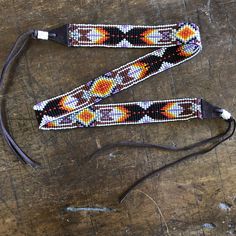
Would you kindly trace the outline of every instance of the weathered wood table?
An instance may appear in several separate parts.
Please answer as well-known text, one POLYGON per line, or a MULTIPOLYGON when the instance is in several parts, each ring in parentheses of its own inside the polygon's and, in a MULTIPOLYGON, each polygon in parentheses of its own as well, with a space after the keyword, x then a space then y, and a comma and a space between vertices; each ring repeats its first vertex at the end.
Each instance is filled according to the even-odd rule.
MULTIPOLYGON (((130 194, 123 204, 117 203, 118 195, 137 179, 154 169, 183 155, 147 149, 116 149, 108 151, 90 162, 86 162, 86 156, 103 145, 123 139, 128 140, 143 141, 181 146, 213 135, 224 129, 223 120, 180 122, 168 124, 69 130, 65 131, 39 131, 32 106, 37 102, 65 92, 99 75, 147 53, 151 49, 121 49, 89 48, 72 49, 50 42, 31 40, 27 51, 12 68, 7 84, 6 109, 9 129, 18 143, 27 154, 41 163, 41 168, 33 169, 18 162, 1 137, 0 144, 0 235, 31 235, 177 235, 236 235, 236 157, 235 136, 209 153, 163 172, 160 176, 151 178, 130 194)), ((31 28, 45 29, 69 23, 144 24, 150 25, 174 23, 181 21, 192 21, 200 26, 204 51, 192 60, 149 79, 105 101, 118 102, 184 97, 203 97, 209 101, 226 108, 236 115, 235 107, 236 103, 236 0, 149 0, 115 1, 111 0, 49 1, 14 1, 0 0, 0 64, 2 65, 7 54, 17 35, 31 28)))

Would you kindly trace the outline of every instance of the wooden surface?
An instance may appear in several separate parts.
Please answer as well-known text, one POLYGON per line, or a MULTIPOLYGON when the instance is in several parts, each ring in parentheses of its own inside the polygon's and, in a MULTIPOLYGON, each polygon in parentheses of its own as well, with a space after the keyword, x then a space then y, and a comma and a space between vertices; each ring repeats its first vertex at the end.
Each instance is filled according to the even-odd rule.
MULTIPOLYGON (((0 235, 8 236, 39 235, 62 236, 85 235, 199 235, 235 235, 236 213, 236 157, 235 136, 209 153, 163 172, 160 176, 148 180, 129 196, 123 204, 117 203, 118 195, 137 179, 154 169, 181 156, 154 150, 118 149, 109 151, 87 163, 85 157, 98 148, 108 143, 123 140, 143 141, 181 146, 213 135, 223 130, 225 123, 219 120, 180 122, 168 124, 69 130, 65 131, 39 131, 32 107, 37 102, 68 91, 85 82, 151 51, 147 49, 111 49, 97 48, 69 49, 53 42, 37 41, 31 40, 27 51, 12 69, 8 81, 7 100, 6 109, 9 128, 18 143, 26 153, 42 164, 41 168, 35 170, 21 164, 15 158, 4 141, 0 138, 0 235), (84 207, 104 207, 113 209, 105 212, 87 211, 69 212, 84 207)), ((11 46, 18 35, 31 28, 43 29, 52 28, 67 23, 145 24, 152 25, 173 23, 181 21, 192 21, 200 26, 203 45, 203 52, 188 62, 151 78, 105 101, 118 102, 184 97, 202 97, 215 104, 228 109, 235 115, 236 61, 236 1, 232 0, 143 0, 121 1, 115 0, 43 1, 14 1, 0 0, 0 66, 3 63, 11 46)))

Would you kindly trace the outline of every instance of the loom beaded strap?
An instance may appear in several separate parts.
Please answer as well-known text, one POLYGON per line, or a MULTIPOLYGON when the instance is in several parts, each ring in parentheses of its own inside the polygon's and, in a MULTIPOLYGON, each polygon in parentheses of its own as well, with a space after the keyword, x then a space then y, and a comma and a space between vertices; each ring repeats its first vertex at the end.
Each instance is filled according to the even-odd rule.
MULTIPOLYGON (((180 99, 164 101, 154 101, 118 104, 98 105, 94 104, 111 95, 115 94, 136 84, 146 79, 151 76, 177 65, 191 58, 201 51, 201 46, 200 36, 198 27, 192 23, 181 23, 172 25, 154 26, 114 25, 99 25, 69 24, 60 28, 60 34, 64 36, 63 40, 57 40, 65 44, 70 47, 79 47, 83 46, 96 47, 113 47, 140 48, 157 47, 158 49, 138 59, 94 79, 63 95, 41 102, 34 106, 34 110, 41 129, 59 129, 81 127, 88 127, 103 126, 123 124, 137 124, 155 122, 164 122, 176 120, 184 120, 198 117, 201 118, 201 107, 199 99, 180 99)), ((58 30, 54 30, 53 32, 58 34, 58 30)))
POLYGON ((157 101, 138 102, 126 103, 115 104, 101 105, 93 105, 89 107, 73 113, 64 117, 56 119, 56 120, 49 122, 42 127, 42 129, 61 129, 81 127, 110 126, 108 125, 137 124, 152 123, 172 121, 187 120, 195 118, 202 118, 201 103, 201 99, 195 98, 186 98, 184 99, 177 99, 157 101))
MULTIPOLYGON (((198 27, 192 23, 181 23, 172 25, 156 26, 109 25, 100 25, 68 24, 50 31, 30 30, 19 36, 12 48, 3 66, 0 76, 0 87, 9 67, 20 54, 25 47, 30 37, 36 39, 53 40, 69 47, 78 47, 82 46, 95 47, 124 47, 128 48, 157 47, 158 49, 136 60, 118 68, 90 81, 67 93, 39 103, 34 106, 40 129, 61 129, 81 127, 88 127, 105 126, 127 124, 137 124, 186 120, 196 118, 204 119, 209 118, 222 118, 229 124, 224 132, 216 135, 183 147, 176 147, 157 144, 145 143, 141 143, 130 141, 123 141, 106 145, 97 150, 87 158, 90 159, 103 151, 116 147, 135 147, 156 148, 160 150, 170 151, 174 152, 192 150, 199 147, 201 149, 192 152, 159 168, 152 171, 135 182, 120 196, 119 202, 123 201, 132 189, 136 188, 137 186, 148 178, 191 158, 209 152, 228 139, 234 134, 236 127, 236 122, 232 115, 226 110, 211 104, 202 99, 194 98, 187 98, 156 101, 122 103, 101 105, 96 103, 111 95, 115 94, 154 75, 179 64, 191 58, 201 51, 201 43, 198 27)), ((0 104, 0 129, 3 137, 16 157, 23 162, 35 167, 40 165, 30 158, 18 145, 8 131, 2 110, 2 106, 0 104)))

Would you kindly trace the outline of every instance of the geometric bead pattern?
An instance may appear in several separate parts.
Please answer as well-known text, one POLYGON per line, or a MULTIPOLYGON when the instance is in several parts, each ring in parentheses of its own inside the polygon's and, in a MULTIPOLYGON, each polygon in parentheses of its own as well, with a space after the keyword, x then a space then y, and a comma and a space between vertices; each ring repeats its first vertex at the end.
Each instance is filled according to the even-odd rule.
POLYGON ((156 123, 161 122, 174 121, 187 120, 197 118, 202 118, 201 105, 201 99, 195 98, 186 98, 182 99, 177 99, 158 101, 137 102, 127 103, 114 104, 102 105, 94 105, 90 107, 74 113, 68 116, 61 118, 55 120, 46 124, 42 129, 57 129, 66 128, 87 127, 106 126, 126 124, 135 124, 156 123))
POLYGON ((173 46, 177 44, 187 43, 191 40, 195 40, 195 43, 200 43, 200 36, 198 27, 192 23, 185 23, 172 24, 168 25, 156 26, 145 26, 123 25, 104 25, 82 24, 68 24, 68 46, 76 47, 87 46, 99 46, 120 47, 129 47, 127 48, 136 47, 160 47, 173 46))
MULTIPOLYGON (((105 98, 128 88, 152 76, 168 69, 192 58, 201 51, 201 43, 199 29, 195 24, 186 22, 171 25, 153 26, 113 25, 101 25, 67 24, 67 41, 69 47, 114 47, 141 48, 156 47, 156 50, 141 57, 136 60, 111 71, 92 80, 65 94, 47 100, 39 103, 34 106, 34 110, 41 129, 49 129, 83 127, 89 127, 118 124, 137 123, 150 123, 146 121, 158 122, 162 119, 154 119, 146 114, 141 120, 134 119, 133 121, 125 120, 127 106, 110 106, 109 104, 100 111, 94 105, 105 98), (112 117, 113 121, 109 123, 108 121, 102 122, 106 116, 112 117), (117 114, 117 119, 111 114, 117 114), (111 112, 107 111, 112 108, 111 112)), ((183 119, 181 111, 184 108, 175 103, 168 103, 166 108, 162 111, 157 113, 168 119, 176 118, 176 112, 180 112, 180 118, 183 119)))

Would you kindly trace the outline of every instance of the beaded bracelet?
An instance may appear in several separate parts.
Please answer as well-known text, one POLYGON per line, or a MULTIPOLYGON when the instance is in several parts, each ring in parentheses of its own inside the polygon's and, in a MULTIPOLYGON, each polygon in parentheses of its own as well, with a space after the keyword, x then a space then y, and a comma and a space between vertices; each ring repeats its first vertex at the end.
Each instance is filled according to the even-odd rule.
MULTIPOLYGON (((151 47, 158 47, 160 48, 136 60, 109 72, 80 86, 72 91, 60 96, 41 102, 33 107, 41 128, 48 129, 71 128, 78 127, 103 125, 109 125, 110 123, 102 122, 94 116, 104 114, 107 110, 111 110, 113 120, 112 124, 127 124, 126 120, 114 115, 116 112, 117 107, 108 105, 102 108, 94 107, 90 106, 97 103, 103 99, 130 87, 146 79, 151 76, 177 65, 191 58, 201 51, 201 46, 200 36, 198 27, 192 23, 181 23, 172 25, 154 26, 113 25, 99 25, 69 24, 54 30, 49 31, 49 38, 66 45, 70 47, 80 47, 84 46, 95 47, 124 47, 128 48, 151 47), (82 110, 84 112, 77 112, 82 110)), ((132 113, 131 123, 142 123, 146 122, 138 118, 137 114, 132 113)), ((139 106, 138 104, 130 104, 129 109, 134 109, 139 106)), ((129 106, 126 103, 122 108, 129 106)), ((41 37, 39 32, 37 38, 41 37)), ((119 111, 122 113, 121 105, 119 111)), ((146 121, 151 121, 151 119, 146 119, 146 121)))
MULTIPOLYGON (((202 49, 199 30, 198 26, 193 23, 183 22, 182 23, 156 26, 124 25, 103 25, 81 24, 67 24, 61 27, 47 31, 35 30, 30 30, 19 37, 10 52, 2 69, 0 80, 0 86, 9 67, 25 47, 30 37, 35 39, 52 40, 70 47, 104 47, 127 48, 158 48, 158 49, 141 57, 136 60, 111 71, 92 80, 62 95, 40 102, 33 107, 39 124, 39 128, 45 130, 56 130, 61 129, 133 124, 155 123, 187 120, 196 118, 201 119, 222 118, 226 121, 228 125, 225 131, 217 135, 187 146, 178 148, 155 144, 139 143, 128 141, 123 141, 113 144, 109 144, 94 152, 90 157, 94 156, 105 150, 116 147, 136 147, 157 148, 162 150, 175 151, 184 151, 209 144, 206 148, 194 152, 187 155, 148 174, 137 181, 121 195, 120 202, 124 200, 128 193, 147 178, 192 157, 208 152, 232 136, 235 131, 235 120, 230 113, 225 110, 211 104, 200 98, 183 98, 155 101, 149 101, 109 104, 101 105, 97 104, 105 98, 122 91, 152 76, 186 61, 197 55, 202 49)), ((3 118, 3 109, 1 105, 0 122, 0 127, 4 138, 11 149, 20 160, 34 167, 39 165, 26 155, 16 143, 6 128, 3 118)))

